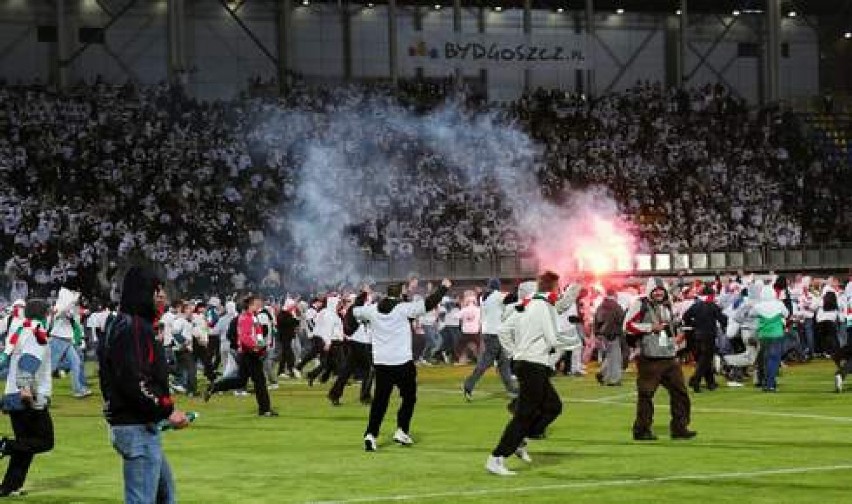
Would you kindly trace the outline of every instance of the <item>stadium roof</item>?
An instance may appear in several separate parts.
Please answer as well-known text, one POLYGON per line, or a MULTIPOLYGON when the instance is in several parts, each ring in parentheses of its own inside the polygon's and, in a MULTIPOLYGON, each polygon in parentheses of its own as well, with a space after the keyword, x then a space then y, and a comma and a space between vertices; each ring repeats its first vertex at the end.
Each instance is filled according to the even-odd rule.
MULTIPOLYGON (((792 10, 801 15, 852 15, 852 0, 781 0, 781 15, 792 10)), ((713 13, 728 14, 736 10, 744 13, 764 11, 766 7, 766 0, 688 0, 688 8, 690 13, 713 13)), ((622 9, 628 12, 668 12, 673 13, 679 8, 680 0, 595 0, 595 11, 602 11, 622 9)), ((585 9, 585 0, 532 0, 534 8, 581 10, 585 9)), ((521 8, 524 0, 462 0, 462 5, 467 7, 474 6, 513 8, 521 8)), ((452 5, 452 0, 397 0, 399 5, 425 5, 432 6, 437 4, 452 5)), ((379 0, 372 2, 377 4, 386 3, 388 0, 379 0)), ((348 3, 365 3, 370 0, 365 1, 348 3)))

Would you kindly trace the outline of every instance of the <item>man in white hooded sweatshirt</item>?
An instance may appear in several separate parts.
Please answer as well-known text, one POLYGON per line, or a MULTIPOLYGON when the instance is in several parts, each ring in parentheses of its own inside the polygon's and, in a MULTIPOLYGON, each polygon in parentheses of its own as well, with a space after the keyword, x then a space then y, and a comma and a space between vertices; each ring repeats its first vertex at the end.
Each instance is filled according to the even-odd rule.
POLYGON ((343 327, 342 320, 337 311, 340 302, 340 298, 336 296, 329 296, 326 301, 326 306, 317 315, 314 335, 323 339, 323 351, 320 357, 320 365, 311 370, 307 375, 308 385, 312 387, 314 382, 318 377, 321 383, 326 383, 335 367, 335 360, 338 356, 340 345, 343 340, 343 327))
POLYGON ((547 427, 562 413, 562 403, 550 380, 553 370, 551 366, 551 355, 554 349, 563 345, 557 326, 557 313, 575 302, 580 289, 579 285, 570 286, 561 297, 557 298, 559 276, 551 272, 546 272, 539 277, 537 285, 539 292, 535 294, 535 282, 526 282, 519 287, 519 302, 512 308, 517 313, 510 313, 503 321, 499 335, 501 344, 511 356, 513 363, 513 370, 519 381, 519 393, 513 417, 507 425, 497 446, 488 458, 485 467, 488 472, 501 476, 510 476, 516 474, 505 466, 505 458, 514 454, 528 463, 532 461, 526 450, 526 438, 532 436, 541 436, 547 427))
POLYGON ((410 302, 403 301, 403 287, 399 284, 391 284, 387 290, 387 296, 376 304, 354 307, 353 316, 362 323, 369 324, 372 331, 373 355, 375 374, 375 394, 371 407, 368 425, 364 437, 365 450, 371 452, 376 451, 378 446, 377 439, 394 386, 400 390, 401 403, 397 416, 397 428, 392 441, 404 446, 412 445, 413 441, 409 434, 417 395, 416 370, 413 359, 411 325, 410 321, 436 308, 452 284, 448 279, 444 279, 440 287, 426 298, 410 302))

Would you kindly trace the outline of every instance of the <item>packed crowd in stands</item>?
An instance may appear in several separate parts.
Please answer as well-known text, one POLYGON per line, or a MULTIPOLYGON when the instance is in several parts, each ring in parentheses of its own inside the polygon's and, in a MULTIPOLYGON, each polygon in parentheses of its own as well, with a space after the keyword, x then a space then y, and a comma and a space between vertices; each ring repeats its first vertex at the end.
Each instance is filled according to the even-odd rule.
MULTIPOLYGON (((299 267, 298 252, 264 239, 281 228, 281 209, 296 197, 297 181, 287 154, 278 152, 256 128, 270 107, 296 108, 318 112, 343 109, 357 95, 387 96, 381 86, 328 90, 296 86, 285 98, 243 98, 229 102, 200 103, 167 84, 143 89, 99 83, 77 86, 60 95, 45 86, 0 86, 0 254, 6 279, 25 279, 31 287, 49 292, 72 278, 87 291, 103 291, 122 259, 141 256, 163 267, 167 280, 180 281, 183 292, 256 287, 261 280, 281 286, 299 267)), ((707 250, 789 246, 847 240, 852 217, 842 204, 849 192, 840 167, 819 162, 819 154, 801 137, 795 116, 772 109, 752 110, 721 86, 680 92, 668 91, 657 85, 639 83, 625 92, 590 100, 561 92, 536 91, 511 104, 499 105, 469 99, 465 107, 490 107, 508 122, 516 122, 544 147, 536 168, 545 197, 557 197, 561 187, 606 186, 638 227, 642 251, 707 250)), ((375 218, 353 230, 352 245, 391 255, 520 252, 527 246, 504 223, 506 212, 496 188, 481 187, 476 195, 433 170, 442 161, 429 152, 403 152, 414 172, 385 174, 397 190, 374 198, 375 218), (424 215, 398 209, 439 206, 440 211, 424 215)), ((403 85, 405 102, 425 108, 442 102, 451 87, 444 83, 417 85, 403 85)))

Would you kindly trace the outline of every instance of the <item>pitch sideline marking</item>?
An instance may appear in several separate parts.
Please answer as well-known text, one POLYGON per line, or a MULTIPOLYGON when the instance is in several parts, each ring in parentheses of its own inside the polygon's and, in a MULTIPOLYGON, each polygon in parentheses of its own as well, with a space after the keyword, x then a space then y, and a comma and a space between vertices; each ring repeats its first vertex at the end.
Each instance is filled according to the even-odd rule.
MULTIPOLYGON (((711 408, 698 407, 692 409, 693 412, 706 413, 739 414, 746 414, 760 416, 817 420, 845 423, 852 423, 852 417, 843 417, 792 412, 781 412, 747 409, 711 408)), ((600 404, 628 407, 633 407, 634 403, 619 402, 614 399, 625 398, 635 396, 635 391, 617 396, 591 399, 568 398, 563 400, 569 403, 577 403, 600 404)), ((460 392, 447 389, 438 389, 419 387, 419 391, 456 395, 460 395, 460 392)), ((665 404, 655 405, 656 409, 668 409, 669 405, 665 404)), ((499 394, 490 392, 491 396, 499 394)))
POLYGON ((386 502, 459 497, 473 497, 496 494, 519 493, 533 493, 556 490, 601 488, 676 482, 681 481, 701 481, 725 479, 745 479, 766 476, 828 472, 852 469, 852 465, 834 465, 830 466, 800 467, 762 470, 746 472, 712 473, 684 475, 675 475, 647 478, 600 480, 560 484, 507 488, 491 488, 450 492, 364 497, 340 500, 320 501, 309 501, 309 504, 352 504, 370 502, 386 502))

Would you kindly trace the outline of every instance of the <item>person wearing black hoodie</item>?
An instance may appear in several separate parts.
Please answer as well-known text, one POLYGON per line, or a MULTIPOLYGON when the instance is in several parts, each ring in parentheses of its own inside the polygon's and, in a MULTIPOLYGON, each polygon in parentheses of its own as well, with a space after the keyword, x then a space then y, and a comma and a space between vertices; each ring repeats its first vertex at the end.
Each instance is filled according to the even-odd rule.
POLYGON ((690 378, 689 383, 695 393, 699 393, 702 379, 706 381, 707 389, 712 391, 718 388, 715 379, 713 367, 713 358, 716 353, 716 338, 720 327, 724 330, 727 325, 727 318, 722 312, 721 308, 714 302, 713 297, 715 293, 712 287, 708 284, 704 288, 696 301, 683 315, 684 324, 692 328, 694 335, 696 358, 695 374, 690 378))
POLYGON ((124 495, 126 504, 172 503, 176 501, 174 483, 169 465, 162 450, 158 424, 166 420, 175 429, 185 428, 190 422, 184 413, 176 409, 169 392, 167 363, 162 345, 155 337, 153 322, 155 315, 155 295, 162 290, 159 280, 148 270, 132 266, 124 277, 118 314, 109 325, 98 350, 100 372, 99 376, 106 419, 110 426, 110 438, 113 446, 123 459, 124 471, 124 495))
POLYGON ((371 407, 368 425, 364 437, 365 451, 376 451, 378 434, 394 387, 400 389, 401 403, 397 416, 397 428, 392 441, 404 446, 409 446, 414 443, 409 434, 411 421, 416 401, 416 368, 413 361, 411 325, 410 320, 418 317, 435 308, 452 285, 449 279, 444 279, 439 287, 425 299, 408 302, 402 301, 403 291, 402 284, 393 284, 387 287, 387 296, 377 304, 355 307, 352 312, 355 318, 369 325, 372 332, 374 369, 375 369, 375 395, 371 407))

